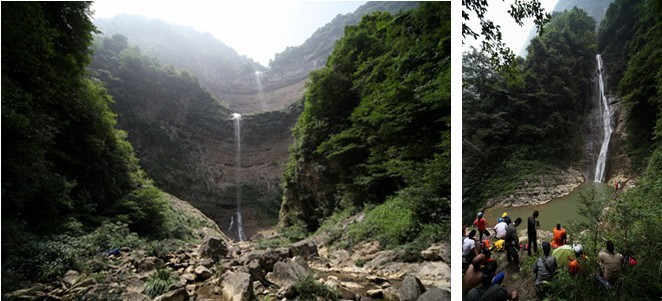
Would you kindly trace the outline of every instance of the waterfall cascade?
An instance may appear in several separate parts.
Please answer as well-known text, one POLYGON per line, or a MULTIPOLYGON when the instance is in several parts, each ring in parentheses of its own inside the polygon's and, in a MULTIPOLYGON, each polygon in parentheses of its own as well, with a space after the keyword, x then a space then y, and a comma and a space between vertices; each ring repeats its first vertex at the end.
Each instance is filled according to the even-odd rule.
POLYGON ((261 81, 263 74, 263 73, 259 71, 255 71, 253 75, 253 79, 255 83, 258 94, 259 101, 260 101, 262 113, 266 111, 266 103, 262 86, 261 81))
POLYGON ((236 160, 236 194, 237 212, 232 216, 230 226, 231 232, 236 225, 237 236, 239 241, 245 241, 244 232, 241 211, 241 201, 242 201, 240 180, 241 172, 241 124, 242 118, 241 114, 237 113, 232 113, 232 120, 234 120, 235 133, 235 137, 237 145, 236 160))
POLYGON ((607 155, 610 138, 612 132, 611 111, 609 107, 609 103, 605 93, 603 61, 600 54, 596 54, 597 65, 597 69, 599 89, 599 107, 601 114, 603 134, 604 134, 600 150, 596 164, 594 180, 596 182, 602 182, 604 177, 604 173, 606 165, 607 155))

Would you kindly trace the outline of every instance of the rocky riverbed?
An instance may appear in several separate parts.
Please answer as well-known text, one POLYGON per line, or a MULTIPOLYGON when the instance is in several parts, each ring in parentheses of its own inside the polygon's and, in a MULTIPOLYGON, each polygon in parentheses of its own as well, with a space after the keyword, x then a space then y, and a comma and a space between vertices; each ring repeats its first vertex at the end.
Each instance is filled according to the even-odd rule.
POLYGON ((573 190, 586 181, 582 173, 575 169, 569 168, 564 170, 555 170, 535 178, 523 183, 511 193, 491 198, 486 202, 486 207, 512 207, 538 205, 546 203, 554 199, 568 195, 573 190))
POLYGON ((399 262, 393 250, 381 250, 378 243, 367 243, 355 248, 351 253, 345 250, 330 250, 325 246, 319 247, 314 238, 299 241, 287 247, 258 250, 254 242, 233 242, 218 231, 208 231, 207 236, 200 244, 190 243, 176 251, 150 256, 143 250, 122 249, 104 259, 107 264, 100 264, 92 271, 85 272, 70 270, 58 280, 50 283, 37 283, 26 285, 27 288, 4 294, 5 298, 12 300, 156 300, 164 301, 189 300, 301 300, 297 286, 306 279, 325 286, 338 294, 340 300, 450 300, 450 253, 448 244, 440 242, 421 252, 422 262, 399 262), (166 270, 175 281, 160 295, 150 298, 145 289, 145 283, 159 270, 166 270))

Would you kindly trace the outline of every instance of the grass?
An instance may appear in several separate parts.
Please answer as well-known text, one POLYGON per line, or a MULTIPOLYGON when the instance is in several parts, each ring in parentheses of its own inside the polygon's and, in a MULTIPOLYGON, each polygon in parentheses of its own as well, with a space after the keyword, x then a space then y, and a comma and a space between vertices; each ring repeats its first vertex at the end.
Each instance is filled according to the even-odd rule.
POLYGON ((166 292, 172 283, 173 284, 175 282, 175 278, 171 275, 169 271, 165 269, 159 269, 146 280, 144 287, 144 293, 153 298, 166 292))

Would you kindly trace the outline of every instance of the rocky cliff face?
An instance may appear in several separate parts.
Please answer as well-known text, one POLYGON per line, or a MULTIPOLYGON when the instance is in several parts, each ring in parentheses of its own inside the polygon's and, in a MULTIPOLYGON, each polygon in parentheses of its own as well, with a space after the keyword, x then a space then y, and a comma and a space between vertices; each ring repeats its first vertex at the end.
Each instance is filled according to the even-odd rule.
POLYGON ((126 15, 95 22, 104 35, 122 34, 129 38, 110 38, 103 40, 101 49, 95 53, 94 76, 105 82, 116 102, 112 108, 118 115, 119 127, 127 131, 143 167, 162 189, 189 201, 226 230, 236 209, 237 171, 235 159, 236 147, 233 125, 230 119, 231 112, 243 113, 241 170, 238 175, 243 197, 242 208, 245 232, 248 237, 261 228, 275 225, 282 195, 280 184, 289 146, 292 142, 291 130, 300 112, 306 81, 310 72, 325 65, 337 39, 343 35, 345 26, 358 23, 362 15, 377 10, 395 11, 415 7, 417 3, 389 3, 379 2, 364 5, 353 14, 341 15, 319 30, 301 46, 289 48, 277 56, 268 69, 237 53, 231 48, 207 34, 161 21, 126 15), (119 52, 132 53, 129 43, 142 49, 133 58, 121 57, 119 52), (262 91, 258 91, 255 76, 256 71, 262 72, 261 81, 262 91), (179 72, 162 64, 168 64, 187 72, 179 72))

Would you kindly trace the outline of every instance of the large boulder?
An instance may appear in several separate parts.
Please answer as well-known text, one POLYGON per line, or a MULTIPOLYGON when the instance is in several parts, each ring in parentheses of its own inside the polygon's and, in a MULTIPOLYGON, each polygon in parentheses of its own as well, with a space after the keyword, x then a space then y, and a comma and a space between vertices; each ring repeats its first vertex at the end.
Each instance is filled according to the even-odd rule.
POLYGON ((299 241, 295 243, 290 246, 290 253, 294 256, 301 256, 307 259, 314 256, 318 256, 318 250, 317 246, 311 238, 299 241))
POLYGON ((451 296, 450 292, 436 288, 431 288, 424 293, 420 296, 418 298, 416 301, 446 301, 451 300, 451 296))
POLYGON ((425 288, 419 279, 413 276, 409 275, 404 278, 404 279, 399 289, 398 290, 400 294, 400 301, 416 301, 420 295, 421 295, 425 292, 425 288))
POLYGON ((185 288, 179 288, 179 289, 165 293, 156 297, 153 301, 184 301, 188 300, 188 294, 185 288))
POLYGON ((271 272, 266 275, 266 279, 270 282, 282 287, 294 284, 300 279, 305 277, 311 275, 311 271, 304 259, 300 257, 296 257, 289 260, 277 262, 273 267, 273 272, 271 272))
POLYGON ((437 243, 432 245, 428 248, 420 252, 423 259, 427 261, 436 261, 441 260, 447 263, 450 263, 450 252, 448 244, 437 243))
POLYGON ((225 242, 221 239, 216 237, 207 237, 199 247, 198 253, 201 258, 211 258, 217 261, 225 257, 228 253, 228 247, 225 242))
POLYGON ((252 281, 251 277, 248 273, 240 272, 229 272, 224 275, 224 279, 221 285, 222 287, 222 292, 223 300, 232 301, 249 301, 254 299, 252 281))

